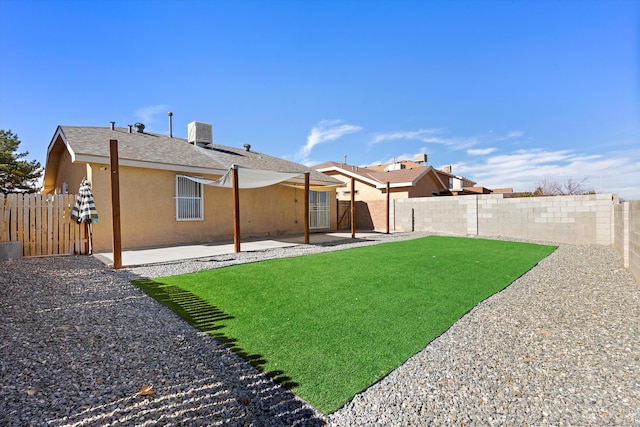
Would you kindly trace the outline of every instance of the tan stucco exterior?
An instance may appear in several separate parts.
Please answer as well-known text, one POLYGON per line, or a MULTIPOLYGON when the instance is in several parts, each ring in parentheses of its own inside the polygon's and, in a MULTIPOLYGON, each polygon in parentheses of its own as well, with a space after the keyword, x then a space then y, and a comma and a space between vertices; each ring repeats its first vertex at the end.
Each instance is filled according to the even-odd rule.
MULTIPOLYGON (((390 190, 390 199, 400 199, 416 197, 431 197, 433 193, 441 191, 441 184, 437 180, 433 174, 427 174, 413 186, 392 186, 390 190)), ((378 188, 370 183, 366 183, 356 178, 355 181, 355 201, 365 201, 386 200, 386 187, 378 188)), ((337 194, 338 200, 350 200, 351 177, 346 176, 342 174, 333 172, 324 172, 338 180, 345 182, 346 186, 338 189, 337 194)))
MULTIPOLYGON (((220 241, 233 239, 233 210, 231 189, 204 185, 204 220, 177 221, 175 195, 177 171, 121 166, 119 170, 122 249, 128 249, 220 241)), ((304 232, 304 190, 278 184, 256 189, 239 189, 241 238, 276 236, 291 234, 300 234, 304 232)), ((90 182, 99 216, 99 221, 93 225, 93 252, 112 251, 111 175, 109 164, 73 162, 70 154, 63 144, 53 144, 48 165, 52 170, 48 178, 47 193, 61 192, 65 182, 70 194, 77 194, 82 179, 86 177, 90 182)), ((336 229, 336 203, 329 203, 329 215, 330 227, 321 231, 336 229)), ((335 200, 335 190, 330 190, 328 200, 335 200)), ((215 179, 221 177, 211 175, 202 178, 215 179)))

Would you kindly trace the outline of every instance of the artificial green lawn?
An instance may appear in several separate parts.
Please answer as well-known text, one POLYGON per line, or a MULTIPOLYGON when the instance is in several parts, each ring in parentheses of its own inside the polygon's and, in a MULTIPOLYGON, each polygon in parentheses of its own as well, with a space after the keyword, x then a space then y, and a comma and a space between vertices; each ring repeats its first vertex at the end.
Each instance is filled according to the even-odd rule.
POLYGON ((246 359, 289 387, 297 394, 325 413, 333 412, 357 394, 400 365, 438 336, 482 300, 503 289, 555 250, 552 246, 478 239, 431 236, 419 239, 389 243, 292 258, 271 260, 146 281, 136 281, 137 285, 179 313, 195 326, 219 338, 246 359))

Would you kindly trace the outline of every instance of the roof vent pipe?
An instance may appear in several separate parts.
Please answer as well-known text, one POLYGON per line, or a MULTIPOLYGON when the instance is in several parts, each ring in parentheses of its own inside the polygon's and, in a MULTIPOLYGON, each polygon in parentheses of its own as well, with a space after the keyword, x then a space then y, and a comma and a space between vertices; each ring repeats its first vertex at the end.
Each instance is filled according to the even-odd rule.
POLYGON ((250 151, 251 147, 251 145, 249 144, 244 144, 244 147, 245 151, 250 151))
POLYGON ((172 112, 168 112, 169 124, 169 137, 172 138, 172 118, 173 114, 172 112))
POLYGON ((138 122, 134 124, 135 127, 137 132, 139 133, 143 133, 145 128, 145 125, 139 122, 138 122))
POLYGON ((110 121, 110 128, 112 131, 115 130, 115 121, 110 121))
POLYGON ((132 133, 132 126, 130 123, 128 126, 128 133, 132 133))

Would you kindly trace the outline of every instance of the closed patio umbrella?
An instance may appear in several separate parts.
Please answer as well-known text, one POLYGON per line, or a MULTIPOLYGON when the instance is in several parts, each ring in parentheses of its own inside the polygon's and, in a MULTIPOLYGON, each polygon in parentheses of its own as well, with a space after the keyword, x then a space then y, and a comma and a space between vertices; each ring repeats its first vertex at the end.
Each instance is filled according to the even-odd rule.
POLYGON ((91 236, 91 224, 98 222, 98 213, 95 205, 92 191, 89 182, 83 178, 79 190, 77 199, 71 214, 71 219, 75 221, 79 224, 84 223, 86 224, 88 243, 88 253, 92 253, 91 236))

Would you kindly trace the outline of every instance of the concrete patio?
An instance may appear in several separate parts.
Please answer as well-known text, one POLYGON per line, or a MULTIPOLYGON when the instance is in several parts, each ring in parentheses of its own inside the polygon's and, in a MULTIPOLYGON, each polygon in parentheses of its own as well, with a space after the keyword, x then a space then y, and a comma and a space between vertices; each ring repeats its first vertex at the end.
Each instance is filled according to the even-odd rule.
MULTIPOLYGON (((208 244, 185 245, 142 249, 138 250, 122 250, 122 266, 127 267, 170 262, 234 253, 234 243, 216 242, 208 244)), ((241 242, 241 252, 259 251, 300 245, 304 245, 304 236, 288 236, 276 239, 249 240, 241 242)), ((334 232, 330 233, 315 233, 310 235, 310 244, 324 244, 337 241, 351 239, 351 232, 334 232)), ((113 263, 113 252, 93 254, 98 259, 110 267, 113 263)), ((381 233, 369 232, 356 232, 356 239, 367 238, 381 233)))

